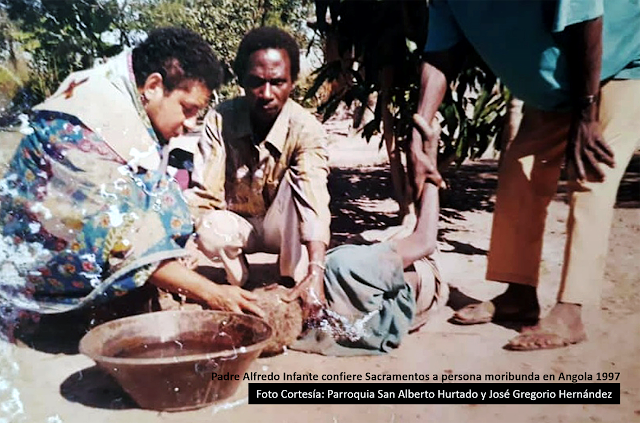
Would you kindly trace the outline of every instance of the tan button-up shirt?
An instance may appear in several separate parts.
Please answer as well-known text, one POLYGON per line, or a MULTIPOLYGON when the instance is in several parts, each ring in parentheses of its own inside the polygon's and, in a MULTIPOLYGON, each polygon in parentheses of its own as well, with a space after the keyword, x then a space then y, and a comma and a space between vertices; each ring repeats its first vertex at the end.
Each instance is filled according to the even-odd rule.
POLYGON ((321 241, 328 245, 330 237, 330 223, 329 196, 327 187, 328 159, 326 148, 326 133, 316 118, 292 100, 288 100, 265 140, 255 140, 250 121, 250 111, 244 96, 221 104, 205 116, 204 128, 194 156, 193 187, 186 192, 194 217, 199 217, 204 211, 212 209, 227 209, 245 217, 263 217, 274 199, 281 181, 286 177, 292 184, 292 199, 300 217, 300 233, 302 242, 321 241))

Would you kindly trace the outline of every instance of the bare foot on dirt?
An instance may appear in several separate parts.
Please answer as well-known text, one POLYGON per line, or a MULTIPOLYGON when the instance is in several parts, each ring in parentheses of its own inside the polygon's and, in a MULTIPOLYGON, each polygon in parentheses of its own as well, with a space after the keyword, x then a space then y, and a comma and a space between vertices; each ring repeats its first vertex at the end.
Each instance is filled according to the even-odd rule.
POLYGON ((537 325, 523 329, 520 335, 509 341, 505 348, 510 350, 527 351, 542 349, 558 348, 581 342, 586 340, 586 335, 581 317, 581 305, 577 304, 561 303, 557 303, 546 317, 540 320, 537 325))
POLYGON ((457 311, 453 316, 450 321, 454 323, 466 325, 486 323, 500 321, 513 321, 531 324, 537 322, 540 310, 535 287, 517 284, 510 284, 505 292, 489 301, 469 305, 457 311))

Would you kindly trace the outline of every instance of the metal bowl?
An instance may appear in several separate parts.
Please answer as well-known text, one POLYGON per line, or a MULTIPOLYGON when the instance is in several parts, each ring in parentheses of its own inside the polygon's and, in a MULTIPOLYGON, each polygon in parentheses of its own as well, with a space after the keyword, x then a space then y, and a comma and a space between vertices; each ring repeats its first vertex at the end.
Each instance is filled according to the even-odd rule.
POLYGON ((240 384, 247 368, 258 356, 272 336, 272 328, 261 319, 247 315, 218 311, 203 310, 199 311, 168 311, 151 313, 119 319, 103 324, 93 329, 82 338, 79 346, 80 352, 90 357, 103 369, 111 374, 140 407, 153 410, 178 411, 200 408, 233 395, 240 384))

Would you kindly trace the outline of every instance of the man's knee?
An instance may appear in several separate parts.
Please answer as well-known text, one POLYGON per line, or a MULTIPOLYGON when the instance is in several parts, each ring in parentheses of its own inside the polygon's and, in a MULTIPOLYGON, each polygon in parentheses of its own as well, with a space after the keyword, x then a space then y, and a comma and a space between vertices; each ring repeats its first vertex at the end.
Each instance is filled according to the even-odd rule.
POLYGON ((246 240, 251 229, 250 224, 241 217, 232 212, 220 210, 212 210, 201 217, 196 223, 197 245, 208 257, 212 254, 216 255, 219 251, 229 248, 241 248, 245 247, 246 240))

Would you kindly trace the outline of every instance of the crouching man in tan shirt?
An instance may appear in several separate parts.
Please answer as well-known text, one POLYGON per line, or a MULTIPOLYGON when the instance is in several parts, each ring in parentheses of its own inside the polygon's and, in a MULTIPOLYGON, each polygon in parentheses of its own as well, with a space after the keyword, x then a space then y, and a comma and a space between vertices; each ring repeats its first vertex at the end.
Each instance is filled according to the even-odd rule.
POLYGON ((203 132, 195 155, 191 187, 186 193, 196 222, 199 248, 211 259, 222 261, 230 284, 242 286, 248 279, 248 267, 244 253, 262 252, 279 253, 280 276, 293 278, 299 287, 304 304, 324 302, 322 284, 325 254, 330 237, 330 216, 327 183, 328 169, 325 132, 317 120, 289 97, 299 71, 299 50, 296 42, 288 33, 276 28, 262 27, 249 32, 241 43, 233 66, 247 95, 220 104, 206 116, 203 132))

